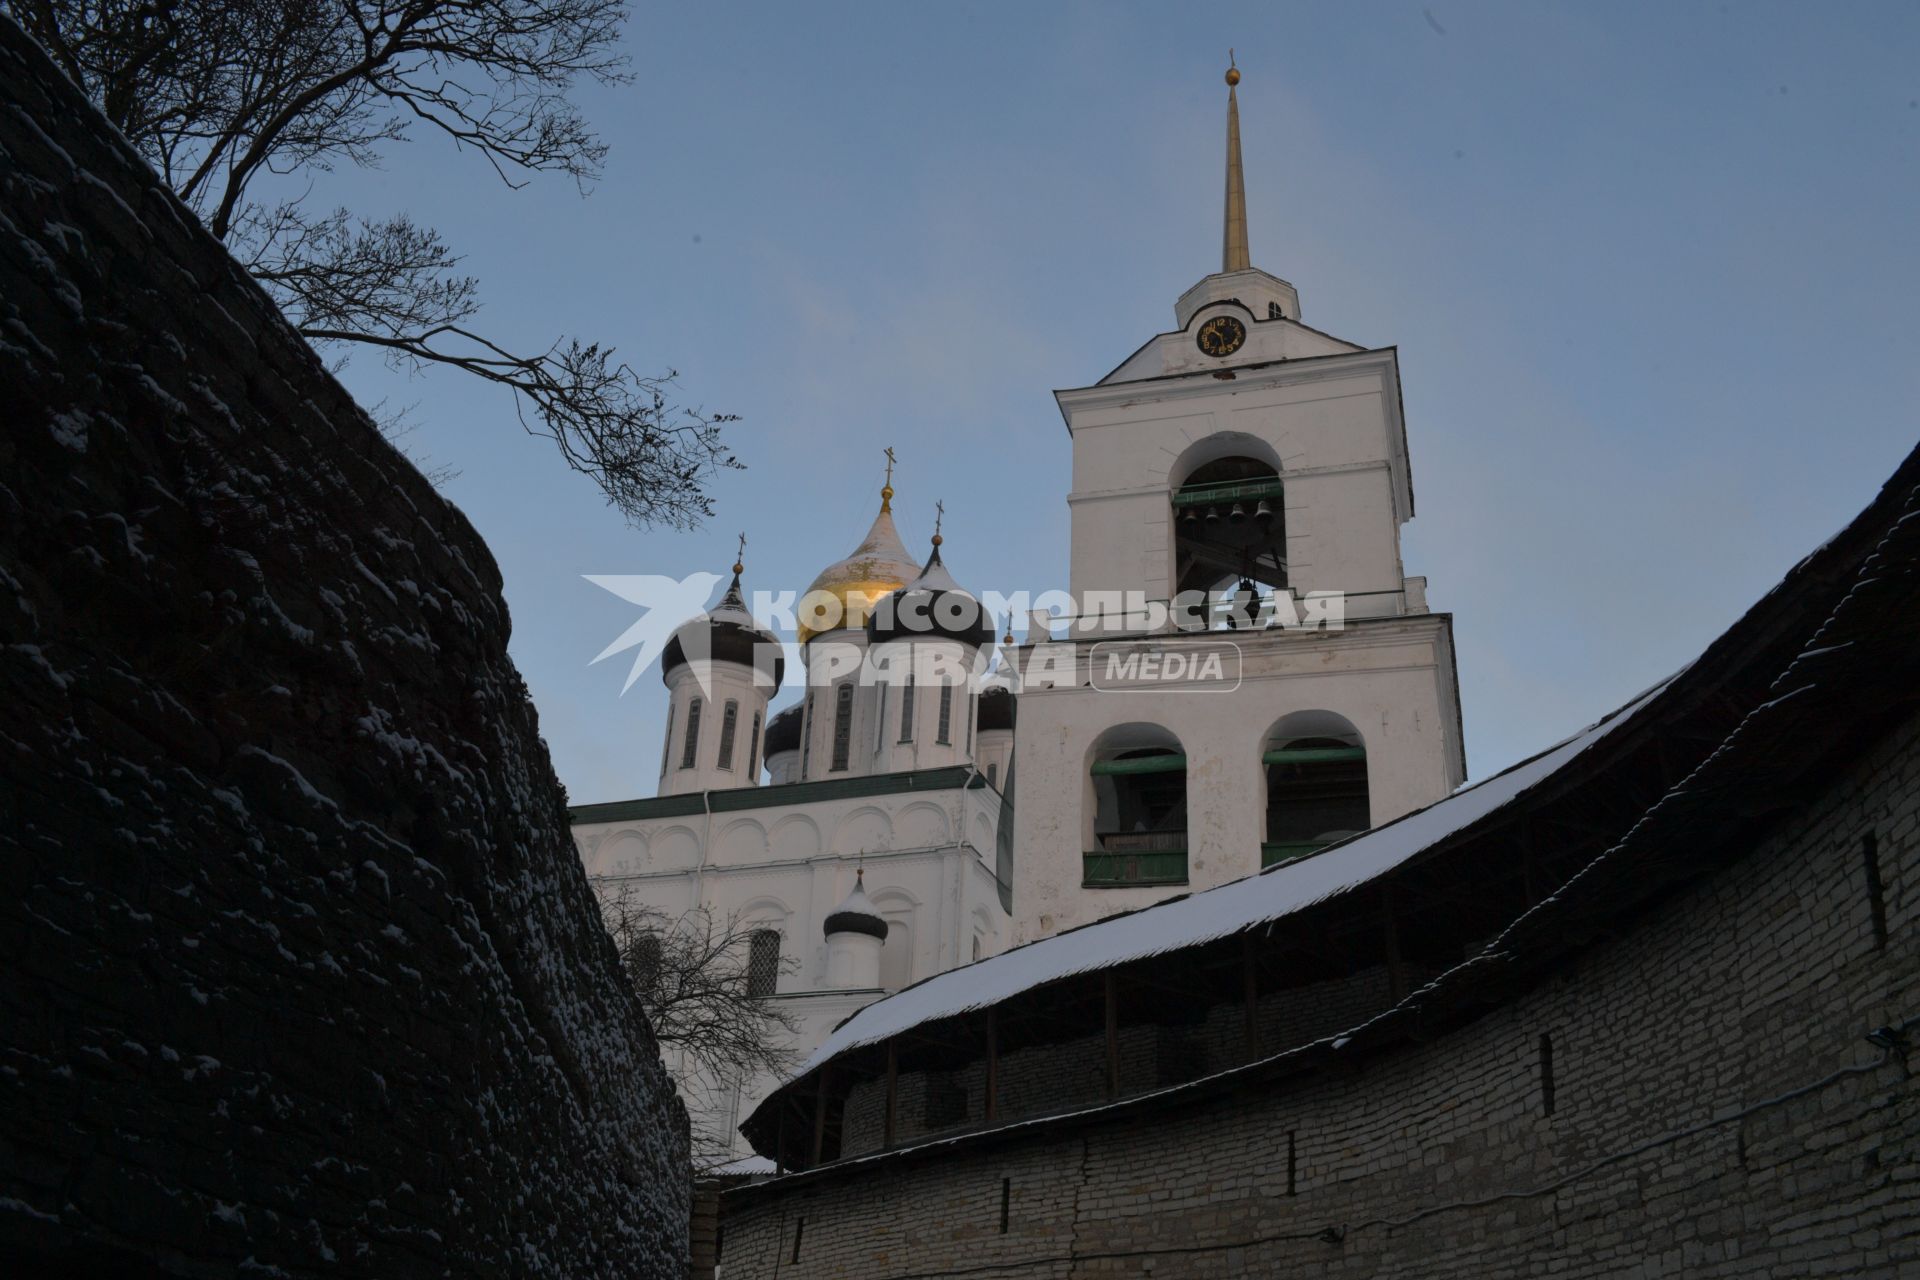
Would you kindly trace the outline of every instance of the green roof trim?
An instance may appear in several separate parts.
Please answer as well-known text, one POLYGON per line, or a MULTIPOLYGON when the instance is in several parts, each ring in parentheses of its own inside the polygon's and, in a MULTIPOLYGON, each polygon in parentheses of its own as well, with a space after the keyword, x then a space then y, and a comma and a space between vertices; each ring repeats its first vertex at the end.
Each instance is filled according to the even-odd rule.
POLYGON ((986 787, 985 776, 966 766, 950 766, 941 768, 714 791, 693 793, 574 806, 569 809, 569 822, 574 825, 691 816, 710 812, 716 813, 911 792, 986 787))
POLYGON ((1283 482, 1278 477, 1262 479, 1218 482, 1184 486, 1176 490, 1172 497, 1172 504, 1178 508, 1216 504, 1224 502, 1265 499, 1279 499, 1283 497, 1283 482))
POLYGON ((1265 751, 1262 758, 1264 764, 1303 764, 1365 761, 1365 750, 1359 747, 1333 747, 1329 748, 1284 748, 1265 751))
POLYGON ((1188 765, 1187 757, 1182 753, 1168 753, 1158 755, 1094 761, 1089 772, 1095 776, 1117 776, 1177 772, 1185 771, 1188 765))

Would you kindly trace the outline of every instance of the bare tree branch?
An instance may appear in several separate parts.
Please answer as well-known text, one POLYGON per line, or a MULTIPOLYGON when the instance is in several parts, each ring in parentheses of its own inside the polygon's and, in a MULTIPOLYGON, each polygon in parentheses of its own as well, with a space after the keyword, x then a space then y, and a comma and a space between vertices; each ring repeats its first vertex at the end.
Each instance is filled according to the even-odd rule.
MULTIPOLYGON (((757 1077, 783 1074, 797 1059, 792 1049, 800 1024, 779 1005, 756 992, 751 957, 752 926, 735 916, 718 918, 702 907, 675 918, 643 902, 628 884, 599 890, 603 918, 628 975, 662 1045, 679 1051, 695 1071, 680 1074, 682 1089, 696 1091, 694 1111, 706 1116, 725 1113, 719 1097, 699 1096, 702 1085, 722 1095, 757 1077)), ((697 1169, 721 1163, 732 1157, 732 1134, 699 1129, 697 1115, 694 1157, 697 1169)), ((797 971, 797 961, 783 956, 778 967, 783 974, 797 971)))
POLYGON ((257 179, 323 173, 342 163, 370 167, 418 126, 481 155, 510 189, 537 172, 564 172, 583 186, 599 174, 607 149, 567 97, 580 79, 619 84, 627 78, 618 43, 627 12, 620 0, 129 0, 0 0, 0 7, 23 23, 278 301, 302 333, 315 342, 371 346, 403 365, 456 367, 510 389, 523 427, 554 441, 567 464, 591 477, 632 524, 692 525, 711 512, 704 489, 718 470, 741 466, 721 442, 720 427, 734 418, 675 407, 666 399, 674 374, 640 375, 603 345, 562 337, 537 354, 518 354, 474 331, 479 288, 437 232, 404 216, 363 220, 340 208, 318 216, 305 209, 306 195, 262 201, 252 194, 257 179))

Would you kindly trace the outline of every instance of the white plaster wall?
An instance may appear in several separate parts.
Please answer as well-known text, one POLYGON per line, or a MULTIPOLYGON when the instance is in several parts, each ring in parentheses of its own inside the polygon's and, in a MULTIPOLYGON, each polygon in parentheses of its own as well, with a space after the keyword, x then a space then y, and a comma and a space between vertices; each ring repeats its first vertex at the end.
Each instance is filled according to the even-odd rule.
MULTIPOLYGON (((1230 692, 1193 685, 1112 691, 1082 687, 1040 688, 1029 685, 1022 695, 1017 730, 1021 790, 1015 812, 1014 929, 1015 944, 1258 871, 1265 830, 1265 776, 1260 757, 1269 731, 1284 715, 1303 710, 1330 710, 1355 724, 1367 750, 1371 819, 1377 825, 1445 797, 1465 778, 1453 684, 1450 617, 1429 614, 1374 622, 1339 633, 1224 633, 1242 647, 1242 684, 1230 692), (1129 722, 1158 725, 1176 736, 1188 758, 1188 885, 1120 889, 1082 887, 1082 854, 1089 850, 1091 792, 1088 767, 1095 742, 1105 730, 1129 722)), ((1082 645, 1080 672, 1084 676, 1087 645, 1082 645)))
POLYGON ((864 775, 870 771, 863 746, 872 740, 873 688, 861 686, 860 672, 867 653, 867 639, 863 628, 843 628, 814 637, 803 650, 808 672, 807 693, 812 695, 811 706, 803 725, 799 780, 807 781, 864 775), (854 689, 848 763, 846 770, 832 769, 836 688, 842 682, 852 682, 854 689))
MULTIPOLYGON (((1000 796, 991 788, 954 788, 793 804, 779 801, 759 809, 576 825, 573 830, 589 876, 600 887, 629 886, 643 901, 676 918, 696 907, 781 932, 783 956, 797 961, 797 972, 782 976, 778 998, 804 1024, 793 1048, 804 1057, 840 1019, 883 993, 878 987, 840 988, 832 978, 823 922, 853 889, 856 871, 864 869, 867 893, 885 917, 901 922, 911 950, 898 964, 903 984, 972 961, 976 938, 987 956, 1006 947, 1012 930, 994 874, 1000 796)), ((736 1087, 693 1076, 682 1063, 683 1097, 710 1122, 720 1122, 716 1108, 744 1115, 777 1083, 769 1078, 736 1087)))
POLYGON ((778 785, 799 781, 800 752, 797 748, 781 752, 766 758, 765 766, 769 785, 778 785))
MULTIPOLYGON (((1089 591, 1140 590, 1150 599, 1167 599, 1174 538, 1169 502, 1171 490, 1189 469, 1182 461, 1224 432, 1258 443, 1279 460, 1287 511, 1288 554, 1296 588, 1391 593, 1403 584, 1397 533, 1411 506, 1399 418, 1397 369, 1391 352, 1369 352, 1290 367, 1284 365, 1248 372, 1232 382, 1187 378, 1151 388, 1101 386, 1059 395, 1073 434, 1071 588, 1077 599, 1089 591)), ((1398 595, 1362 607, 1365 614, 1399 610, 1398 595)))
POLYGON ((669 715, 663 745, 663 771, 658 792, 663 795, 760 785, 758 760, 749 770, 747 757, 750 747, 757 753, 753 727, 757 715, 763 736, 771 690, 757 687, 753 669, 733 663, 696 660, 677 667, 665 678, 669 693, 669 715), (689 705, 695 697, 704 699, 694 766, 682 768, 689 705), (739 711, 729 768, 722 768, 718 758, 727 701, 737 701, 739 711))
POLYGON ((874 662, 889 664, 882 669, 903 675, 910 669, 915 673, 911 686, 896 681, 884 687, 877 685, 867 691, 879 717, 868 719, 867 759, 874 774, 963 765, 970 761, 971 730, 977 713, 979 675, 974 668, 975 649, 943 638, 939 640, 890 641, 875 651, 874 662), (948 737, 943 743, 938 736, 941 673, 961 673, 962 683, 953 684, 948 737), (911 739, 900 739, 903 701, 911 695, 915 707, 911 739))
POLYGON ((1014 730, 996 729, 976 733, 975 766, 983 776, 990 776, 991 785, 1003 793, 1006 789, 1015 736, 1014 730))

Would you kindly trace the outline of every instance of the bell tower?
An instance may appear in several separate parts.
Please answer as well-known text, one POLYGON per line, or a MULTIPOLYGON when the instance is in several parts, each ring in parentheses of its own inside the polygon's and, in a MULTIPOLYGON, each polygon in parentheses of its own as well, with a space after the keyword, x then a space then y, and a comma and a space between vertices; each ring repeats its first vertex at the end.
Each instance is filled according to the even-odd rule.
POLYGON ((1017 731, 1016 940, 1026 940, 1305 856, 1338 856, 1337 841, 1442 798, 1466 778, 1449 615, 1428 610, 1424 579, 1405 575, 1399 533, 1415 508, 1395 348, 1370 348, 1307 326, 1294 285, 1252 265, 1237 91, 1241 72, 1227 70, 1226 171, 1220 266, 1175 301, 1175 328, 1152 337, 1097 384, 1055 393, 1072 445, 1071 590, 1080 612, 1056 637, 1072 647, 1072 678, 1026 684, 1017 731), (1217 676, 1198 659, 1210 652, 1221 659, 1217 676))

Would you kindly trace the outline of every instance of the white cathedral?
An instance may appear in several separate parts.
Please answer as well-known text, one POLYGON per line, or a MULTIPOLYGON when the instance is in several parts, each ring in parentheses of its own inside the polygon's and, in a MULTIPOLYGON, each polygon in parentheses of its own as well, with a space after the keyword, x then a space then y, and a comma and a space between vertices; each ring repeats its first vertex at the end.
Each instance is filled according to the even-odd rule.
MULTIPOLYGON (((831 602, 797 628, 807 678, 799 702, 769 715, 782 678, 779 642, 748 614, 739 565, 720 605, 677 631, 662 660, 670 701, 656 797, 576 807, 573 828, 590 876, 675 917, 699 908, 749 924, 754 980, 796 1020, 802 1057, 857 1008, 899 988, 1013 946, 1301 857, 1445 797, 1466 779, 1450 615, 1428 612, 1425 579, 1404 574, 1399 529, 1415 513, 1395 348, 1363 348, 1305 325, 1294 286, 1250 265, 1234 70, 1229 72, 1223 263, 1175 301, 1176 328, 1151 338, 1094 385, 1054 393, 1072 443, 1070 617, 1034 612, 1021 646, 977 612, 937 606, 973 603, 943 565, 938 532, 924 566, 903 545, 891 515, 892 479, 858 548, 822 570, 805 599, 831 602), (1200 671, 1201 663, 1125 664, 1125 656, 1216 653, 1230 646, 1230 671, 1172 680, 1141 672, 1200 671), (1274 620, 1337 598, 1336 626, 1277 626, 1274 620), (1239 603, 1234 611, 1186 613, 1168 604, 1193 591, 1239 603), (926 630, 901 625, 905 616, 940 620, 926 630)), ((749 1154, 734 1127, 778 1081, 703 1079, 680 1063, 678 1077, 696 1125, 749 1154)))

